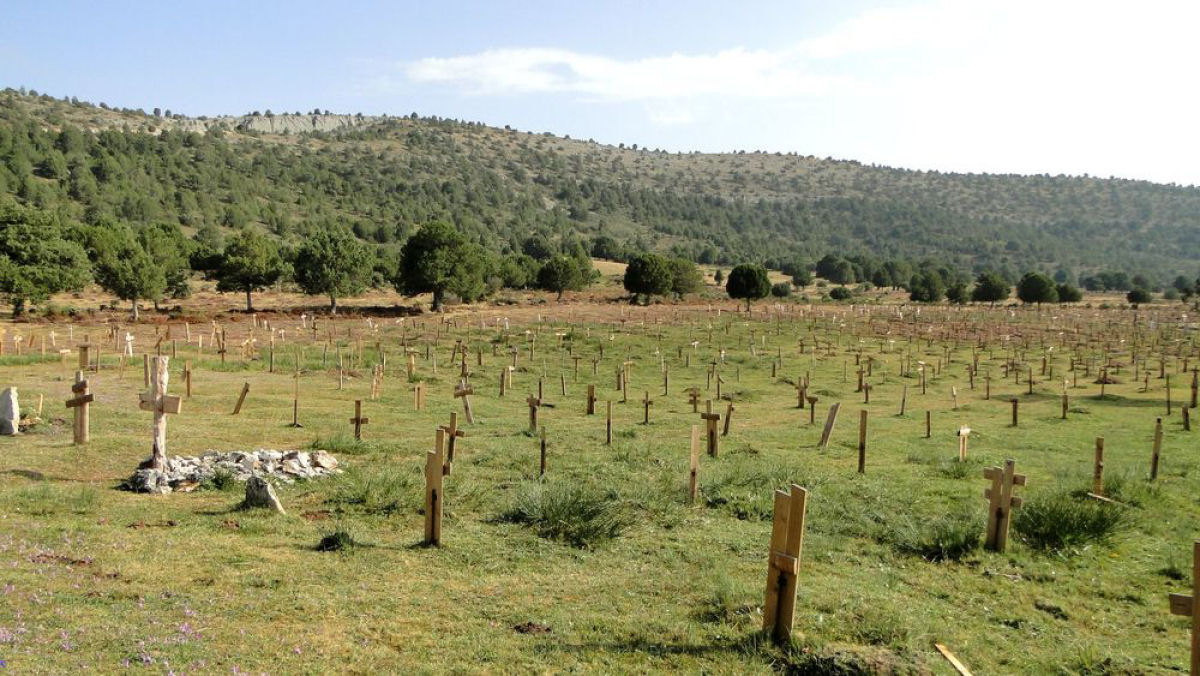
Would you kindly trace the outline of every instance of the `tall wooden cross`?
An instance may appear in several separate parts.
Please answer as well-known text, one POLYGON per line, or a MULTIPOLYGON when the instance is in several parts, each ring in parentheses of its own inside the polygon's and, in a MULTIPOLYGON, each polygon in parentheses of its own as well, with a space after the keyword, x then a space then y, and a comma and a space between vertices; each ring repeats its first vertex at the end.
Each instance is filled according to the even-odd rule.
POLYGON ((167 394, 169 376, 168 369, 168 356, 153 356, 150 361, 151 390, 140 394, 139 409, 154 413, 153 428, 152 454, 145 467, 160 471, 164 469, 167 446, 167 414, 178 414, 181 410, 182 398, 167 394))
POLYGON ((712 413, 712 400, 706 401, 706 412, 699 415, 706 424, 707 446, 707 453, 712 457, 717 457, 719 440, 718 431, 718 423, 720 420, 720 413, 712 413))
POLYGON ((94 401, 94 395, 88 392, 89 384, 83 376, 84 371, 80 370, 75 373, 75 381, 71 388, 72 392, 75 396, 65 402, 66 407, 74 409, 74 435, 73 444, 78 445, 86 444, 89 440, 89 404, 94 401))
POLYGON ((1197 612, 1196 600, 1200 598, 1200 541, 1195 541, 1193 545, 1193 556, 1192 595, 1174 594, 1169 595, 1170 614, 1191 617, 1191 636, 1190 673, 1194 676, 1200 676, 1200 612, 1197 612))
POLYGON ((653 400, 649 399, 648 392, 649 391, 645 391, 643 400, 642 401, 644 412, 644 417, 643 424, 649 424, 649 411, 652 404, 653 400))
POLYGON ((782 491, 775 492, 773 525, 769 548, 768 569, 763 617, 763 630, 768 631, 776 642, 788 642, 793 628, 798 575, 800 563, 806 513, 807 491, 794 483, 790 488, 790 493, 782 491))
POLYGON ((984 495, 989 501, 989 519, 985 548, 1002 553, 1006 548, 1012 510, 1020 507, 1023 502, 1021 498, 1013 495, 1015 486, 1026 486, 1026 475, 1015 474, 1015 460, 1008 459, 1003 468, 997 467, 984 468, 984 478, 991 480, 992 486, 984 491, 984 495))
POLYGON ((698 413, 698 405, 700 397, 700 391, 698 387, 692 387, 687 390, 689 397, 688 402, 693 406, 693 413, 698 413))
POLYGON ((354 417, 348 420, 354 425, 354 435, 356 441, 361 440, 361 426, 369 423, 369 418, 362 416, 361 400, 355 400, 355 413, 354 417))
POLYGON ((440 544, 443 510, 443 478, 447 472, 445 462, 444 450, 445 440, 445 430, 438 428, 436 432, 434 450, 428 452, 426 457, 425 474, 425 509, 424 544, 431 546, 436 546, 440 544))
POLYGON ((470 403, 470 395, 473 394, 473 388, 469 385, 465 379, 460 379, 459 384, 454 391, 454 397, 462 399, 467 422, 474 425, 474 420, 470 403))

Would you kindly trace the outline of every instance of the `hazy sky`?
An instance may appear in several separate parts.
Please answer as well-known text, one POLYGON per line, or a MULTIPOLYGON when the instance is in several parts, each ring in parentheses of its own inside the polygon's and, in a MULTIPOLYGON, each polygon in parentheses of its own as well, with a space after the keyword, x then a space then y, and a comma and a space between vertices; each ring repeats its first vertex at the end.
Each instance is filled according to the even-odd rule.
POLYGON ((728 2, 353 2, 65 2, 8 0, 0 24, 0 84, 150 111, 154 106, 191 115, 322 109, 350 112, 435 115, 671 150, 786 150, 918 169, 1115 176, 1200 185, 1200 75, 1200 0, 890 2, 784 0, 728 2))

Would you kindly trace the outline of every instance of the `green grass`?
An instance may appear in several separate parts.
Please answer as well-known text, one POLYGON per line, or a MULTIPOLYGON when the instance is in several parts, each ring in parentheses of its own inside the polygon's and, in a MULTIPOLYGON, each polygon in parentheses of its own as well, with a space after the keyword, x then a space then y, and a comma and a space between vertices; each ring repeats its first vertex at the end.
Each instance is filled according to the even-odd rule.
MULTIPOLYGON (((1133 318, 1124 312, 924 309, 900 322, 893 307, 861 309, 820 305, 808 315, 708 315, 702 307, 547 306, 488 310, 486 330, 475 314, 378 322, 390 364, 379 400, 370 401, 370 363, 338 389, 336 372, 319 369, 322 341, 304 347, 299 429, 291 428, 292 348, 279 349, 274 375, 262 360, 218 372, 185 348, 171 364, 171 392, 180 392, 179 362, 194 360, 193 396, 169 422, 169 454, 241 450, 322 448, 336 453, 343 474, 276 487, 288 515, 235 510, 242 484, 215 478, 202 490, 165 496, 135 495, 115 488, 149 452, 149 415, 137 409, 142 369, 107 367, 93 377, 92 443, 72 447, 67 399, 74 366, 55 362, 0 365, 5 382, 20 388, 23 407, 45 395, 44 419, 65 418, 57 433, 0 439, 0 587, 2 595, 0 657, 18 672, 115 671, 130 663, 191 672, 457 671, 949 673, 932 643, 945 643, 976 673, 1156 673, 1186 668, 1188 624, 1166 612, 1166 593, 1188 591, 1196 520, 1194 438, 1163 410, 1161 380, 1146 393, 1123 372, 1109 399, 1086 401, 1090 414, 1059 419, 1058 383, 1039 384, 1035 397, 998 373, 1019 335, 1046 336, 1056 377, 1068 375, 1058 332, 1075 327, 1112 339, 1112 359, 1128 360, 1117 345, 1133 318), (760 631, 774 492, 794 483, 810 489, 793 646, 775 647, 760 631), (692 413, 683 390, 706 383, 705 369, 720 346, 729 352, 726 390, 739 392, 735 417, 715 459, 701 452, 698 501, 686 499, 692 413), (1005 554, 983 550, 985 470, 1010 457, 1027 480, 1005 554), (452 411, 465 432, 445 482, 442 547, 422 547, 425 457, 452 411), (858 410, 853 349, 876 357, 865 474, 857 474, 858 410), (472 368, 474 425, 466 423, 461 400, 452 399, 451 345, 469 333, 472 354, 482 347, 486 365, 472 368), (942 341, 938 332, 964 323, 986 326, 994 344, 976 351, 992 378, 992 402, 965 382, 975 340, 942 341), (546 378, 547 477, 538 479, 538 439, 527 436, 526 393, 546 378), (795 405, 795 389, 768 374, 778 347, 787 380, 809 373, 819 397, 816 426, 795 405), (948 347, 953 358, 924 394, 898 373, 903 353, 934 365, 948 347), (512 391, 497 398, 498 371, 511 360, 493 326, 505 315, 513 322, 509 342, 523 347, 512 391), (402 339, 421 347, 417 374, 426 383, 427 409, 416 412, 399 353, 402 339), (1080 496, 1090 485, 1096 436, 1106 437, 1105 491, 1120 507, 1080 496), (554 335, 576 321, 572 349, 582 357, 578 382, 554 335), (612 373, 627 357, 634 362, 629 403, 620 405, 612 373), (1155 419, 1165 417, 1159 479, 1147 480, 1155 419), (843 407, 828 450, 816 446, 830 403, 843 407), (350 419, 357 398, 372 421, 354 443, 350 419), (967 462, 957 461, 957 428, 973 428, 967 462), (422 349, 441 330, 436 378, 422 349), (605 399, 614 400, 614 440, 604 444, 605 399), (586 384, 596 383, 599 415, 584 416, 586 384), (671 370, 671 393, 662 396, 657 347, 671 370), (1009 427, 1009 396, 1021 396, 1021 427, 1009 427), (822 341, 817 359, 795 348, 815 333, 822 341), (241 415, 229 415, 242 384, 252 387, 241 415), (649 425, 641 425, 644 390, 655 400, 649 425), (909 384, 907 417, 896 416, 904 382, 909 384), (524 330, 541 333, 530 361, 524 330), (592 377, 590 363, 602 343, 607 354, 592 377), (924 411, 932 411, 933 437, 924 439, 924 411), (880 354, 877 332, 897 341, 880 354), (680 344, 692 355, 690 370, 676 354, 680 344), (960 411, 951 409, 950 386, 958 387, 960 411), (568 395, 558 390, 560 368, 567 373, 568 395), (520 633, 524 625, 550 628, 548 633, 520 633), (316 550, 327 536, 338 554, 316 550), (753 330, 760 358, 747 353, 753 330)), ((1168 315, 1157 314, 1160 337, 1149 329, 1142 313, 1141 344, 1177 344, 1168 315)), ((348 354, 347 331, 363 332, 367 362, 374 349, 362 319, 344 319, 330 326, 348 354)), ((152 344, 154 326, 136 326, 139 345, 152 344)), ((240 343, 250 320, 225 323, 240 343)), ((1030 337, 1028 362, 1040 363, 1039 337, 1030 337)), ((1099 392, 1082 378, 1073 400, 1099 392)), ((1186 377, 1176 377, 1175 401, 1186 399, 1186 377)), ((276 317, 291 335, 298 319, 276 317)))

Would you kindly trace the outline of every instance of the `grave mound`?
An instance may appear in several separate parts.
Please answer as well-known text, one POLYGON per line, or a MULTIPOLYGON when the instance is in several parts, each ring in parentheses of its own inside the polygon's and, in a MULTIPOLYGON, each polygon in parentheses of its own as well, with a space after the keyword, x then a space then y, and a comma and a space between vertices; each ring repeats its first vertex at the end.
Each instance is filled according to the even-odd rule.
POLYGON ((189 492, 221 474, 243 482, 255 476, 290 483, 298 479, 313 479, 340 473, 337 458, 325 451, 284 451, 261 449, 248 452, 237 451, 224 453, 210 450, 199 456, 173 456, 166 459, 163 471, 140 467, 121 487, 131 491, 152 493, 189 492))

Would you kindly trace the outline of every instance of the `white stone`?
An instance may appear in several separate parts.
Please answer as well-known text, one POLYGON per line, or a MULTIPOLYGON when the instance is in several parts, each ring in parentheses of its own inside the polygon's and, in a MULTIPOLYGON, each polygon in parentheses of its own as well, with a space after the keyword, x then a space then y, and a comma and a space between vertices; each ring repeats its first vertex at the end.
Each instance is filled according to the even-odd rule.
POLYGON ((9 387, 0 392, 0 435, 14 435, 19 434, 19 429, 20 411, 17 390, 15 387, 9 387))

